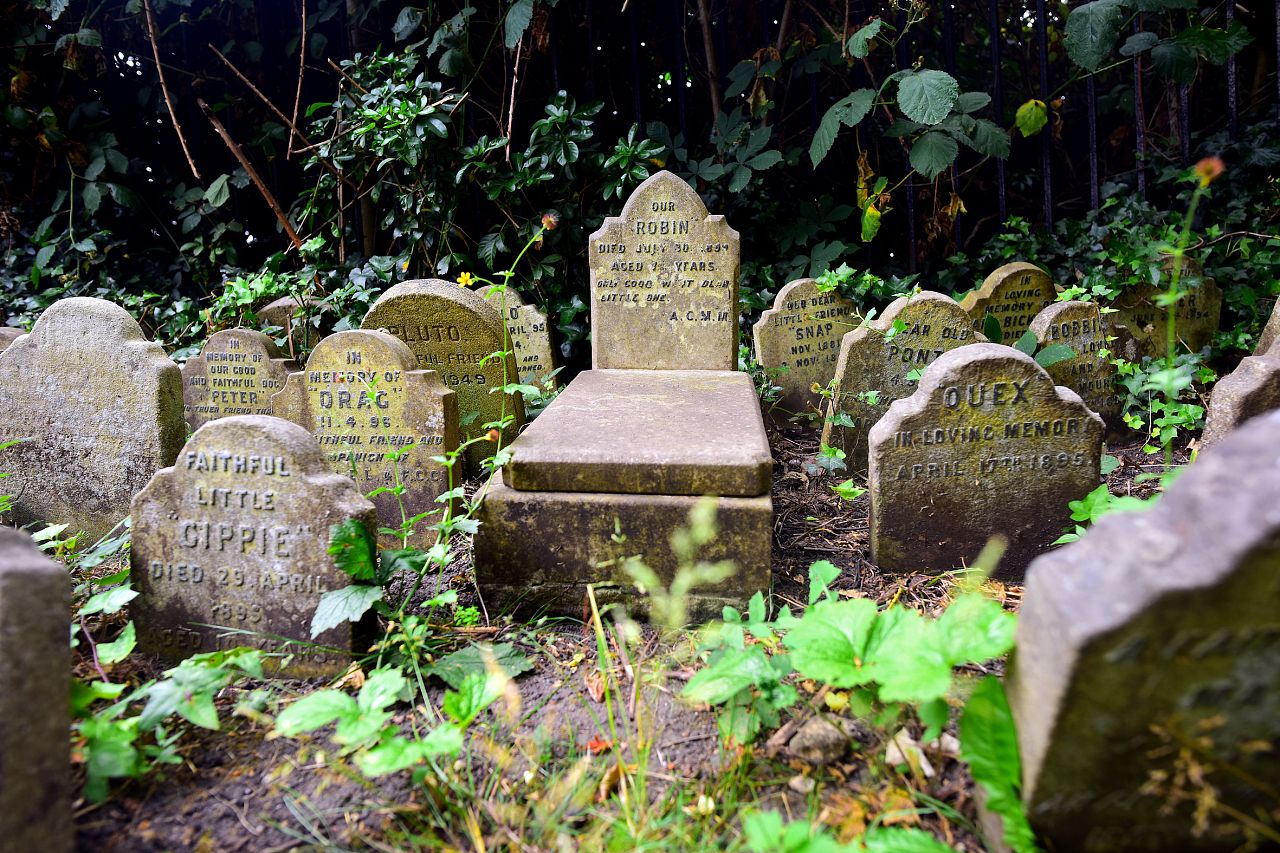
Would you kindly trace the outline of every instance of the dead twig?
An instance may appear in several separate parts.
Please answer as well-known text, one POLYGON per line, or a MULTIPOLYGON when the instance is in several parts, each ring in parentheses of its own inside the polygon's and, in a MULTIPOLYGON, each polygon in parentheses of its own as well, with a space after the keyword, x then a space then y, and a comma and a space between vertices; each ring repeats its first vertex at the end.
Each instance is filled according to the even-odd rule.
MULTIPOLYGON (((299 70, 295 94, 295 100, 292 113, 292 120, 288 123, 290 128, 297 134, 296 122, 299 109, 301 93, 305 71, 305 63, 307 40, 307 0, 301 0, 301 22, 299 70)), ((291 134, 288 142, 286 158, 290 160, 293 152, 293 135, 291 134)), ((298 133, 299 139, 306 145, 306 140, 298 133)))
POLYGON ((202 180, 201 175, 195 164, 176 116, 171 97, 166 81, 155 35, 156 30, 151 0, 144 0, 145 19, 148 37, 152 50, 157 69, 157 73, 164 100, 173 126, 189 166, 196 180, 202 180))
POLYGON ((326 59, 328 65, 345 79, 349 83, 363 94, 369 94, 368 90, 362 86, 352 78, 337 64, 331 59, 326 59))

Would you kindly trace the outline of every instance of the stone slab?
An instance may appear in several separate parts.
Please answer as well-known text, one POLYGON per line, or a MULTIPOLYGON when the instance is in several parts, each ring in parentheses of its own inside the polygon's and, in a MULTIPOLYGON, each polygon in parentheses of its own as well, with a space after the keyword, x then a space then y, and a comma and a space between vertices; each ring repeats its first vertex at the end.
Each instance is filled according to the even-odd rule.
POLYGON ((1263 356, 1245 357, 1233 372, 1216 383, 1212 389, 1203 433, 1200 443, 1202 447, 1212 446, 1249 419, 1280 407, 1280 351, 1273 350, 1263 356))
POLYGON ((71 802, 71 778, 69 690, 72 664, 67 628, 72 614, 70 583, 67 568, 42 555, 26 533, 0 525, 0 840, 0 850, 69 852, 74 849, 74 825, 71 802))
POLYGON ((951 298, 939 293, 923 291, 910 297, 900 297, 888 306, 882 315, 864 327, 848 333, 842 339, 835 375, 836 383, 822 431, 822 442, 845 452, 845 462, 850 474, 863 475, 867 469, 867 436, 872 426, 895 400, 911 395, 918 381, 907 377, 914 371, 922 369, 943 353, 970 343, 986 342, 986 337, 973 330, 971 316, 951 298), (876 392, 875 403, 871 402, 870 392, 876 392), (851 425, 836 422, 848 419, 851 425), (900 324, 900 331, 890 332, 900 324))
POLYGON ((1116 369, 1110 358, 1101 356, 1100 352, 1110 352, 1110 328, 1109 315, 1103 314, 1097 304, 1079 301, 1053 303, 1041 311, 1031 323, 1030 329, 1036 336, 1038 350, 1056 344, 1066 345, 1076 353, 1075 357, 1053 364, 1046 369, 1056 384, 1070 388, 1078 394, 1090 409, 1101 416, 1111 432, 1116 432, 1124 428, 1121 399, 1113 387, 1116 369))
POLYGON ((1025 262, 1014 262, 1000 267, 987 276, 979 288, 965 296, 960 305, 971 315, 975 331, 983 332, 988 313, 1000 322, 1002 333, 1001 340, 996 342, 1011 346, 1027 331, 1036 314, 1055 300, 1056 292, 1052 281, 1047 273, 1033 264, 1025 262))
MULTIPOLYGON (((644 601, 620 566, 619 557, 640 555, 668 587, 678 564, 670 544, 671 532, 687 524, 688 514, 700 498, 687 496, 518 491, 503 484, 500 474, 490 485, 478 514, 481 525, 474 541, 475 571, 478 585, 490 612, 518 609, 525 611, 545 610, 582 616, 587 583, 597 583, 597 602, 623 601, 635 611, 644 612, 644 601), (627 538, 622 546, 613 540, 617 529, 627 538)), ((771 580, 772 498, 767 494, 753 498, 725 497, 717 499, 719 536, 699 553, 699 560, 735 560, 739 573, 714 587, 698 587, 688 601, 691 618, 702 620, 718 617, 725 605, 742 609, 757 590, 769 594, 771 580)))
POLYGON ((1271 351, 1280 336, 1280 298, 1277 298, 1271 314, 1260 336, 1253 355, 1264 355, 1271 351))
MULTIPOLYGON (((405 491, 398 497, 389 491, 372 496, 381 526, 399 530, 403 518, 443 508, 435 499, 452 487, 448 467, 432 459, 456 450, 460 441, 456 393, 446 388, 434 371, 417 370, 414 355, 402 341, 384 332, 361 330, 339 332, 324 339, 313 351, 304 370, 291 374, 284 389, 271 399, 276 415, 306 428, 317 438, 333 472, 352 477, 363 494, 401 484, 405 491), (388 459, 388 453, 408 448, 399 459, 388 459)), ((425 549, 436 541, 430 525, 439 520, 439 515, 425 519, 409 544, 425 549)), ((386 533, 379 536, 384 547, 403 547, 402 541, 386 533)), ((460 484, 463 473, 458 469, 453 478, 460 484)))
POLYGON ((299 369, 294 361, 283 358, 271 338, 259 331, 248 329, 228 329, 217 332, 208 339, 199 354, 190 358, 182 367, 184 414, 187 424, 193 431, 209 421, 232 415, 272 415, 271 396, 282 388, 289 374, 299 369))
MULTIPOLYGON (((139 649, 173 661, 195 654, 244 645, 275 649, 279 644, 273 636, 309 641, 311 619, 323 593, 350 584, 327 551, 331 526, 354 518, 375 532, 376 510, 349 478, 333 473, 315 438, 299 425, 268 416, 234 416, 207 423, 182 448, 175 466, 158 472, 133 502, 132 581, 140 595, 129 605, 138 628, 139 649), (227 628, 253 633, 232 633, 227 628)), ((351 663, 347 651, 364 652, 367 626, 345 624, 322 634, 314 641, 340 651, 317 654, 294 646, 299 655, 287 670, 295 675, 340 673, 351 663)))
MULTIPOLYGON (((1205 276, 1200 265, 1192 259, 1186 259, 1186 265, 1180 286, 1185 292, 1177 304, 1176 331, 1179 343, 1191 351, 1199 351, 1210 344, 1219 327, 1223 296, 1215 281, 1205 276)), ((1166 354, 1166 310, 1158 306, 1156 299, 1169 286, 1166 279, 1160 286, 1147 285, 1124 290, 1114 302, 1113 325, 1124 326, 1135 343, 1138 360, 1145 356, 1160 358, 1166 354)), ((1171 260, 1165 264, 1166 276, 1171 275, 1171 260)))
POLYGON ((12 518, 18 526, 40 521, 68 524, 66 535, 82 530, 85 545, 106 534, 129 513, 131 499, 157 470, 172 463, 186 433, 182 412, 181 372, 157 343, 147 341, 139 325, 123 308, 101 299, 77 297, 58 301, 43 312, 29 335, 21 337, 0 355, 0 443, 15 439, 29 439, 0 453, 0 468, 14 475, 4 481, 6 492, 16 497, 12 518))
POLYGON ((1079 541, 1034 561, 1028 572, 1007 691, 1017 727, 1024 773, 1023 796, 1031 820, 1052 849, 1066 851, 1244 850, 1238 822, 1219 809, 1210 809, 1205 833, 1194 833, 1194 795, 1214 788, 1214 801, 1248 815, 1275 809, 1275 799, 1242 780, 1251 778, 1273 786, 1280 775, 1280 545, 1280 412, 1253 419, 1200 456, 1151 509, 1102 517, 1079 541), (1170 797, 1181 754, 1192 758, 1181 769, 1203 774, 1204 784, 1183 778, 1188 797, 1170 797))
POLYGON ((18 328, 7 326, 0 326, 0 352, 4 351, 14 342, 26 332, 18 328))
POLYGON ((1069 501, 1081 499, 1099 484, 1104 423, 1069 389, 1055 385, 1047 373, 1029 357, 1011 347, 981 342, 943 353, 926 369, 914 394, 895 402, 869 433, 869 476, 872 555, 881 570, 941 572, 971 564, 991 536, 1002 535, 1009 545, 999 569, 999 577, 1018 578, 1030 559, 1050 545, 1070 522, 1069 501))
POLYGON ((526 302, 514 288, 508 287, 504 292, 497 288, 486 287, 477 292, 500 313, 504 315, 521 383, 532 385, 549 390, 558 387, 558 380, 553 374, 555 367, 549 324, 546 315, 535 305, 526 302))
POLYGON ((606 218, 600 229, 591 235, 589 246, 591 301, 592 366, 597 369, 704 370, 735 370, 738 362, 738 298, 740 255, 739 234, 719 215, 712 216, 690 184, 668 171, 660 171, 641 183, 632 193, 619 216, 606 218))
POLYGON ((774 407, 783 414, 824 414, 825 398, 812 387, 825 389, 835 376, 841 338, 855 328, 861 320, 856 305, 837 291, 821 292, 815 279, 805 278, 788 283, 777 294, 772 308, 765 311, 753 327, 756 359, 783 391, 774 407))
POLYGON ((262 326, 275 326, 281 328, 286 335, 286 353, 290 352, 288 344, 291 339, 293 345, 292 352, 297 355, 300 350, 308 350, 316 345, 325 336, 325 331, 309 322, 307 312, 303 310, 305 303, 306 309, 313 310, 314 303, 299 300, 292 296, 286 295, 268 303, 254 312, 262 326))
POLYGON ((512 488, 526 491, 603 492, 637 494, 758 496, 770 492, 772 460, 757 396, 748 374, 728 371, 655 371, 593 370, 581 372, 515 442, 503 474, 512 488))
MULTIPOLYGON (((509 444, 524 422, 523 397, 489 392, 493 389, 518 382, 519 372, 514 354, 504 359, 489 358, 493 353, 506 351, 504 322, 496 310, 476 293, 439 279, 405 281, 384 292, 366 314, 361 328, 386 331, 404 341, 415 355, 417 368, 436 371, 446 386, 456 391, 463 440, 486 435, 488 423, 500 421, 503 415, 514 415, 514 423, 504 432, 503 445, 509 444)), ((484 441, 471 445, 465 453, 468 467, 478 471, 483 460, 493 455, 497 445, 484 441)))

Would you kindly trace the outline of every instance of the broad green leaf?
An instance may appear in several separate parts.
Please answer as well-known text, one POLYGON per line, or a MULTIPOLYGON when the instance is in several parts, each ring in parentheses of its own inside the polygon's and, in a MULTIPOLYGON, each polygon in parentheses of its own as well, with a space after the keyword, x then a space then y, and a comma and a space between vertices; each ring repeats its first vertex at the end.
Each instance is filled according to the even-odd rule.
POLYGON ((790 631, 783 641, 791 651, 791 664, 803 675, 839 688, 855 686, 869 682, 872 677, 864 670, 862 661, 871 627, 877 616, 876 604, 865 598, 849 601, 823 602, 811 607, 790 631))
POLYGON ((509 8, 504 24, 504 45, 509 50, 514 50, 532 20, 534 0, 515 0, 509 8))
POLYGON ((869 53, 872 41, 879 32, 882 26, 882 20, 877 18, 857 30, 850 38, 847 45, 850 54, 859 59, 865 58, 869 53))
POLYGON ((990 314, 986 314, 983 323, 983 333, 990 343, 1002 343, 1003 339, 1003 331, 999 319, 990 314))
POLYGON ((1100 469, 1101 476, 1106 477, 1116 470, 1120 465, 1120 459, 1110 454, 1104 454, 1101 459, 1101 464, 1100 469))
POLYGON ((1194 80, 1196 72, 1196 57, 1194 52, 1180 44, 1169 42, 1163 42, 1155 46, 1151 52, 1152 65, 1160 73, 1180 83, 1189 83, 1194 80))
POLYGON ((50 244, 42 247, 37 253, 35 261, 35 267, 42 270, 46 269, 49 263, 57 249, 56 244, 50 244))
POLYGON ((1094 0, 1072 9, 1067 19, 1065 45, 1071 60, 1090 72, 1095 72, 1110 55, 1126 17, 1127 0, 1094 0))
POLYGON ((109 643, 101 643, 96 646, 98 660, 104 664, 113 664, 125 659, 131 654, 136 645, 136 629, 133 621, 129 621, 117 639, 109 643))
POLYGON ((999 603, 974 592, 959 595, 937 619, 938 633, 949 666, 987 661, 1005 654, 1013 645, 1016 617, 1003 609, 999 603))
POLYGON ((473 673, 487 673, 485 658, 487 654, 509 678, 514 678, 534 668, 532 661, 510 644, 500 644, 493 646, 486 644, 476 644, 446 656, 426 669, 427 674, 438 676, 454 689, 460 689, 467 676, 473 673))
POLYGON ((953 163, 958 154, 958 143, 948 134, 938 131, 929 131, 920 136, 913 144, 909 154, 909 160, 913 169, 929 180, 933 180, 953 163))
POLYGON ((954 106, 955 111, 966 114, 970 114, 986 107, 992 101, 991 96, 984 92, 967 92, 959 95, 954 106))
POLYGON ((1021 766, 1014 721, 1000 680, 989 675, 976 686, 967 703, 959 724, 961 756, 969 765, 974 780, 982 785, 987 795, 986 807, 1003 818, 1005 843, 1014 850, 1025 853, 1039 849, 1020 802, 1021 766))
POLYGON ((403 736, 393 735, 370 749, 357 753, 354 760, 360 771, 368 777, 375 777, 406 769, 419 763, 422 759, 422 751, 417 741, 403 736))
POLYGON ((882 214, 874 202, 869 202, 862 211, 860 237, 863 242, 872 242, 880 229, 882 214))
POLYGON ((368 584, 351 584, 346 587, 324 593, 318 604, 311 623, 311 639, 316 638, 326 631, 348 622, 358 621, 375 603, 383 598, 384 591, 382 587, 368 584))
POLYGON ((744 649, 731 650, 706 668, 696 673, 681 692, 681 696, 692 701, 710 704, 723 704, 745 689, 772 680, 775 676, 763 651, 757 646, 751 646, 744 649))
POLYGON ((770 168, 783 160, 782 152, 775 150, 764 151, 747 161, 746 165, 752 169, 757 171, 770 168))
POLYGON ((828 560, 820 560, 810 566, 809 575, 808 603, 812 605, 816 602, 828 591, 830 583, 840 576, 841 569, 828 560))
POLYGON ((335 566, 356 581, 373 581, 376 577, 375 549, 372 537, 364 525, 358 519, 348 519, 330 527, 328 554, 334 557, 335 566))
POLYGON ((292 737, 300 733, 312 731, 341 718, 359 715, 359 709, 354 698, 338 690, 323 689, 304 696, 283 710, 276 718, 275 729, 279 734, 292 737))
POLYGON ((1010 139, 1006 130, 993 122, 986 119, 976 119, 973 131, 966 144, 974 150, 985 156, 992 156, 1003 159, 1008 157, 1010 149, 1010 139))
POLYGON ((400 669, 396 668, 377 669, 369 675, 357 696, 357 705, 362 710, 381 710, 393 703, 404 693, 408 682, 400 669))
POLYGON ((85 616, 99 613, 112 614, 120 611, 129 602, 138 596, 139 592, 132 590, 128 584, 92 595, 79 610, 78 615, 85 616))
POLYGON ((1038 342, 1034 331, 1027 330, 1014 344, 1014 348, 1029 356, 1033 356, 1038 342))
POLYGON ((940 841, 928 832, 922 829, 894 827, 878 827, 867 832, 861 839, 867 853, 955 853, 954 848, 940 841))
POLYGON ((176 710, 179 715, 193 724, 209 730, 218 730, 220 726, 217 712, 213 699, 213 695, 208 692, 195 692, 183 698, 178 704, 176 710))
POLYGON ((810 151, 811 162, 815 168, 827 155, 838 134, 841 125, 853 127, 863 120, 870 111, 874 102, 875 92, 869 89, 862 89, 854 92, 836 102, 825 113, 811 142, 810 151))
POLYGON ((223 174, 213 181, 209 187, 205 192, 203 197, 205 202, 215 208, 219 207, 229 199, 229 186, 230 174, 223 174))
POLYGON ((939 627, 935 621, 926 619, 915 610, 903 607, 893 607, 881 614, 869 638, 865 655, 869 679, 879 682, 879 698, 884 702, 926 702, 945 695, 951 684, 951 668, 938 639, 939 627))
POLYGON ((946 118, 959 97, 958 85, 951 75, 935 69, 921 69, 907 74, 900 78, 898 84, 898 106, 908 119, 927 125, 936 125, 946 118))
POLYGON ((460 726, 465 728, 482 712, 502 695, 508 680, 501 673, 477 672, 467 676, 457 691, 446 691, 441 707, 444 713, 460 726))
POLYGON ((1016 126, 1024 138, 1034 135, 1040 131, 1047 123, 1048 119, 1047 108, 1043 101, 1036 99, 1030 99, 1022 104, 1017 110, 1015 116, 1015 122, 1016 126))
POLYGON ((1075 358, 1077 354, 1071 347, 1060 343, 1054 343, 1043 349, 1035 355, 1035 361, 1042 367, 1047 368, 1061 362, 1075 358))
POLYGON ((1120 55, 1130 57, 1149 50, 1159 42, 1159 36, 1154 32, 1142 31, 1129 36, 1119 50, 1120 55))
POLYGON ((82 193, 82 198, 85 209, 90 214, 96 213, 100 207, 102 198, 100 185, 96 182, 85 183, 82 193))

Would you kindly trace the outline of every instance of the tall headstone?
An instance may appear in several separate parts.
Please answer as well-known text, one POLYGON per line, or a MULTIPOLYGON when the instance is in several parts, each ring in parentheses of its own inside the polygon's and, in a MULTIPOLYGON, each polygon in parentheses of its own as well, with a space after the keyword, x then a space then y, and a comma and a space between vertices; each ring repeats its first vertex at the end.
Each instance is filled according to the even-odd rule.
MULTIPOLYGON (((451 488, 448 467, 432 460, 459 447, 457 395, 445 387, 434 371, 417 370, 414 355, 402 341, 382 331, 343 331, 328 337, 312 352, 305 370, 291 375, 284 389, 272 398, 275 415, 303 426, 316 436, 333 472, 350 476, 365 495, 380 488, 405 487, 401 496, 386 492, 372 496, 381 526, 400 530, 402 520, 442 507, 435 499, 451 488), (394 452, 405 453, 398 460, 387 457, 394 452)), ((439 516, 426 518, 411 545, 426 548, 435 541, 429 529, 439 516)), ((394 537, 383 536, 384 545, 394 545, 394 537)), ((455 484, 461 481, 462 471, 454 471, 455 484)))
POLYGON ((657 172, 638 186, 625 204, 621 216, 607 218, 589 242, 593 368, 736 370, 738 359, 738 296, 740 256, 739 234, 719 215, 711 216, 695 191, 684 181, 668 171, 657 172))
MULTIPOLYGON (((518 364, 513 354, 504 359, 492 358, 493 353, 506 351, 503 320, 496 310, 477 294, 439 279, 401 282, 382 294, 368 312, 362 324, 363 329, 384 330, 405 342, 414 354, 417 368, 436 371, 446 386, 456 391, 463 440, 487 434, 486 424, 500 421, 504 415, 516 418, 503 437, 504 446, 512 440, 524 421, 523 398, 518 394, 508 395, 490 390, 519 382, 518 364)), ((495 451, 495 445, 482 440, 466 449, 466 462, 474 470, 495 451)))
POLYGON ((815 385, 824 390, 835 376, 841 338, 855 328, 860 321, 856 304, 836 291, 822 292, 815 279, 807 278, 788 283, 776 295, 773 308, 766 310, 753 327, 756 359, 783 391, 776 406, 786 413, 822 413, 824 397, 812 390, 815 385))
POLYGON ((1109 429, 1116 430, 1122 427, 1120 398, 1113 389, 1115 367, 1109 358, 1098 353, 1112 351, 1108 341, 1110 324, 1096 303, 1069 301, 1052 304, 1041 311, 1032 322, 1030 329, 1036 336, 1038 348, 1043 349, 1055 344, 1067 346, 1077 354, 1073 357, 1053 364, 1046 369, 1056 384, 1070 388, 1078 394, 1089 408, 1101 416, 1109 429))
POLYGON ((13 521, 19 525, 37 521, 68 524, 67 533, 82 531, 91 543, 129 514, 130 501, 156 471, 172 463, 185 435, 180 371, 158 344, 147 341, 136 321, 121 307, 97 298, 78 297, 61 300, 44 311, 31 332, 0 353, 0 443, 16 439, 27 439, 0 453, 0 469, 14 474, 3 482, 8 493, 15 495, 13 521))
POLYGON ((1280 337, 1280 298, 1278 298, 1269 319, 1262 332, 1253 355, 1265 355, 1272 349, 1275 343, 1280 337))
POLYGON ((271 415, 271 396, 282 388, 289 374, 297 370, 296 362, 281 357, 278 349, 270 337, 261 332, 247 329, 229 329, 217 332, 207 340, 201 352, 187 361, 182 368, 184 411, 187 424, 193 430, 212 420, 227 416, 252 414, 271 415))
POLYGON ((1104 424, 1071 389, 1055 386, 1048 374, 1027 355, 1004 345, 978 343, 942 354, 926 369, 913 395, 896 401, 870 431, 868 482, 871 506, 871 542, 873 558, 882 570, 942 572, 970 564, 991 536, 1003 536, 1009 545, 998 571, 1005 577, 1017 577, 1033 557, 1055 540, 1070 521, 1069 501, 1081 499, 1099 484, 1104 424))
POLYGON ((1056 290, 1048 274, 1033 264, 1025 262, 1015 262, 1002 266, 987 276, 979 288, 965 296, 961 303, 962 308, 969 313, 975 330, 983 332, 987 329, 986 318, 989 314, 1000 323, 1001 339, 995 342, 1012 346, 1028 329, 1033 317, 1056 299, 1056 290))
MULTIPOLYGON (((1176 334, 1179 347, 1185 346, 1190 351, 1198 351, 1210 344, 1219 327, 1223 295, 1215 280, 1204 275, 1201 267, 1196 261, 1187 258, 1179 286, 1183 293, 1176 307, 1176 334)), ((1172 261, 1165 263, 1165 279, 1158 285, 1144 285, 1124 290, 1112 305, 1116 310, 1112 323, 1125 328, 1135 343, 1138 356, 1164 357, 1167 347, 1167 310, 1158 305, 1157 298, 1167 290, 1172 261)))
POLYGON ((533 304, 527 303, 513 287, 507 287, 504 292, 497 288, 486 287, 479 292, 500 314, 504 314, 512 349, 515 354, 520 382, 551 390, 558 384, 552 373, 555 369, 550 331, 546 315, 533 304))
POLYGON ((1216 443, 1247 420, 1280 407, 1280 352, 1273 350, 1265 355, 1245 357, 1233 372, 1214 385, 1211 393, 1201 445, 1207 447, 1216 443))
POLYGON ((1023 770, 1023 797, 1031 823, 1056 851, 1249 850, 1239 816, 1275 814, 1275 783, 1280 777, 1280 555, 1280 412, 1257 417, 1198 458, 1149 510, 1107 515, 1078 541, 1035 561, 1028 571, 1007 693, 1016 723, 1023 770))
MULTIPOLYGON (((331 526, 354 518, 374 532, 377 513, 348 477, 334 474, 314 437, 299 425, 268 416, 233 416, 206 423, 183 447, 174 466, 158 472, 133 503, 132 580, 140 595, 129 605, 137 624, 139 649, 175 661, 194 654, 243 645, 275 648, 275 636, 309 641, 311 619, 323 594, 350 584, 327 552, 331 526)), ((351 662, 348 654, 308 652, 288 667, 291 674, 341 672, 351 662)), ((342 650, 364 651, 359 626, 345 623, 316 637, 316 643, 342 650)))
POLYGON ((67 568, 43 556, 26 533, 0 525, 0 840, 0 849, 8 851, 53 851, 69 853, 74 847, 71 789, 69 689, 72 664, 66 626, 71 616, 70 585, 67 568))
POLYGON ((909 375, 924 368, 943 353, 967 344, 987 341, 984 336, 973 330, 970 316, 952 299, 942 294, 925 291, 908 298, 900 297, 872 322, 843 336, 835 374, 836 384, 822 433, 822 442, 845 451, 845 462, 852 474, 864 474, 867 469, 867 436, 872 426, 888 409, 893 402, 911 394, 918 382, 909 375))
POLYGON ((4 351, 14 342, 25 333, 22 329, 8 326, 0 326, 0 352, 4 351))

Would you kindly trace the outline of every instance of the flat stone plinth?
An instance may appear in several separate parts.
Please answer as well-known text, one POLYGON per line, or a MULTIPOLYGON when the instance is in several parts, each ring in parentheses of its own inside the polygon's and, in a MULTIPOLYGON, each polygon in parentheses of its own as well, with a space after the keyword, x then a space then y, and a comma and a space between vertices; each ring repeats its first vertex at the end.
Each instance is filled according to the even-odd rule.
MULTIPOLYGON (((609 584, 596 592, 598 603, 625 600, 646 609, 629 576, 621 569, 621 557, 640 555, 668 587, 678 564, 669 542, 672 531, 687 524, 688 514, 699 498, 691 496, 548 491, 520 491, 504 485, 500 474, 489 487, 478 515, 481 525, 474 541, 475 573, 489 612, 530 608, 582 615, 587 583, 609 584), (626 541, 614 542, 615 521, 626 541)), ((718 536, 697 555, 701 561, 734 560, 738 566, 737 574, 715 587, 697 588, 689 601, 689 616, 701 620, 718 616, 725 604, 741 609, 756 591, 770 592, 772 501, 768 494, 757 497, 723 497, 718 499, 718 536)))
POLYGON ((582 372, 511 446, 512 458, 503 470, 507 484, 520 491, 615 493, 643 495, 716 495, 752 497, 770 493, 772 460, 758 401, 749 375, 732 371, 673 370, 653 371, 607 369, 582 372))

